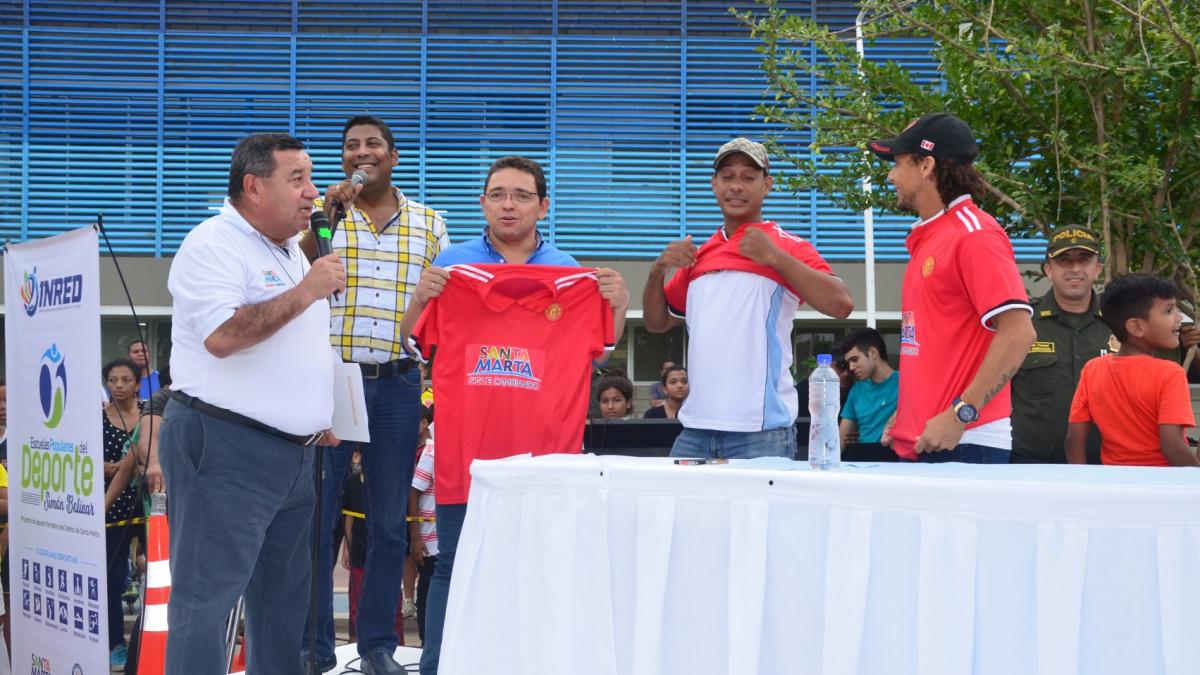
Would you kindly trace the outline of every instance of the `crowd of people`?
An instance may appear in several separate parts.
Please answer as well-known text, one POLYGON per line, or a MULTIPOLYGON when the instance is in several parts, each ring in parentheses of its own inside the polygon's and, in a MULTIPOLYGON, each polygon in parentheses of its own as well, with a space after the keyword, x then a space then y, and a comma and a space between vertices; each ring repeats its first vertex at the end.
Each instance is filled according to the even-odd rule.
MULTIPOLYGON (((446 343, 444 316, 468 309, 440 303, 443 295, 467 282, 488 312, 564 327, 584 313, 596 325, 566 371, 604 369, 599 330, 611 344, 623 329, 630 291, 614 269, 584 270, 536 229, 551 206, 543 167, 525 157, 500 157, 488 170, 478 202, 487 224, 480 236, 452 245, 438 211, 409 199, 392 181, 400 158, 387 122, 366 114, 349 118, 342 130, 342 180, 319 194, 304 145, 287 134, 257 134, 240 141, 232 156, 227 200, 219 212, 189 233, 172 264, 168 285, 175 302, 171 367, 151 372, 144 342, 104 367, 106 519, 117 524, 142 513, 130 480, 169 494, 172 582, 167 672, 218 673, 224 668, 224 621, 239 596, 244 597, 251 672, 294 672, 306 661, 324 670, 336 664, 331 574, 339 556, 352 575, 352 624, 363 673, 405 673, 394 659, 406 599, 414 601, 422 643, 421 674, 436 674, 456 550, 467 509, 470 460, 488 456, 460 440, 461 419, 508 440, 532 433, 500 405, 464 411, 435 348, 446 343), (334 363, 354 363, 362 373, 371 442, 342 442, 331 431, 334 363), (436 427, 420 363, 431 357, 443 433, 434 467, 436 427), (308 226, 314 208, 336 223, 327 254, 308 226), (583 280, 603 311, 576 311, 565 293, 583 280), (543 269, 543 277, 495 281, 500 264, 543 269), (315 625, 307 626, 310 573, 317 576, 315 625), (318 503, 316 568, 309 561, 310 529, 318 503)), ((1102 256, 1097 235, 1084 227, 1064 226, 1051 235, 1043 268, 1053 287, 1040 299, 1028 298, 1006 232, 971 197, 982 191, 972 130, 952 115, 932 114, 919 118, 896 138, 866 143, 887 163, 899 208, 921 218, 909 236, 898 362, 876 329, 855 330, 840 344, 838 363, 845 379, 840 431, 843 444, 885 447, 900 461, 1004 463, 1026 461, 1198 465, 1183 432, 1194 423, 1183 367, 1154 354, 1196 344, 1197 332, 1182 330, 1172 283, 1147 275, 1129 275, 1093 292, 1102 256)), ((591 389, 601 419, 675 419, 682 425, 670 454, 695 458, 796 457, 799 409, 791 336, 795 313, 805 303, 831 318, 846 319, 854 306, 850 291, 812 244, 763 217, 763 201, 774 185, 763 145, 740 137, 715 153, 710 187, 724 218, 706 242, 674 241, 654 260, 641 296, 645 328, 653 333, 687 325, 687 365, 665 362, 639 416, 633 383, 623 371, 601 370, 591 389)), ((542 352, 468 343, 468 386, 502 386, 551 398, 549 379, 532 370, 542 352)), ((130 568, 127 559, 109 568, 110 595, 119 597, 130 568)), ((109 550, 128 550, 134 528, 109 527, 109 550)), ((583 427, 588 393, 558 412, 583 427)), ((123 631, 109 626, 114 665, 125 656, 123 631)), ((531 450, 579 452, 579 435, 569 432, 559 446, 531 450)))
MULTIPOLYGON (((639 418, 635 406, 635 386, 624 371, 614 368, 602 368, 592 385, 598 407, 594 418, 606 420, 627 420, 639 418)), ((641 415, 642 419, 678 419, 678 413, 690 391, 687 369, 668 360, 662 366, 659 379, 650 386, 648 405, 641 415)))

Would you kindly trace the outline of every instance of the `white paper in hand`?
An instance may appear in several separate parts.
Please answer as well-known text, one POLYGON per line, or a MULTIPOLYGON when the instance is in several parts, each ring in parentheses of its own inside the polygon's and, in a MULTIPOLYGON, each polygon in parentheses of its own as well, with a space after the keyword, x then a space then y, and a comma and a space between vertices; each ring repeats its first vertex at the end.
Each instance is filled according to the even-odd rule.
POLYGON ((333 435, 342 441, 370 442, 367 413, 363 389, 361 370, 357 363, 347 363, 337 362, 334 368, 334 410, 332 430, 333 435))

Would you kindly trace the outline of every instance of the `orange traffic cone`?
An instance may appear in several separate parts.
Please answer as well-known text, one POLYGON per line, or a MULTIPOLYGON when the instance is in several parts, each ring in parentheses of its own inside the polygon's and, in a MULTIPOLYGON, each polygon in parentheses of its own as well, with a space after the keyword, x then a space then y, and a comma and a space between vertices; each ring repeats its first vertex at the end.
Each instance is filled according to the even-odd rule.
POLYGON ((168 630, 167 607, 170 593, 171 579, 169 564, 169 531, 166 513, 166 493, 153 493, 151 497, 151 510, 148 519, 147 562, 146 585, 138 667, 138 675, 165 675, 165 653, 168 630))
POLYGON ((246 647, 244 639, 239 640, 240 645, 240 649, 237 649, 231 666, 230 673, 244 672, 246 669, 246 647))

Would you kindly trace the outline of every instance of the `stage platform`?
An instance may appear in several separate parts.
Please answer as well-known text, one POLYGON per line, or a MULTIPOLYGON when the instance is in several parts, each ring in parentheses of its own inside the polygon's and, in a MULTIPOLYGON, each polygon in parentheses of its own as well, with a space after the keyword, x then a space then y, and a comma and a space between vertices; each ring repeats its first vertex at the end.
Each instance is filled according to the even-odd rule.
MULTIPOLYGON (((357 673, 361 672, 358 661, 359 657, 356 644, 346 644, 338 647, 335 652, 338 659, 338 665, 329 671, 325 671, 327 675, 339 675, 343 673, 357 673)), ((397 663, 403 666, 410 673, 417 673, 421 652, 420 648, 398 647, 394 657, 397 663)), ((242 671, 233 675, 244 675, 244 671, 242 671)))

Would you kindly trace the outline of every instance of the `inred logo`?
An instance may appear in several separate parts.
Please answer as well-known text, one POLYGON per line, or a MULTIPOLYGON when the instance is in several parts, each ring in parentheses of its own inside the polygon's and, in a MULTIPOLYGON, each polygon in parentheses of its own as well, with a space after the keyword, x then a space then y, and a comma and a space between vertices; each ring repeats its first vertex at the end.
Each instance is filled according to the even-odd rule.
POLYGON ((921 148, 926 151, 932 151, 934 147, 934 143, 928 140, 923 140, 919 143, 921 148))

